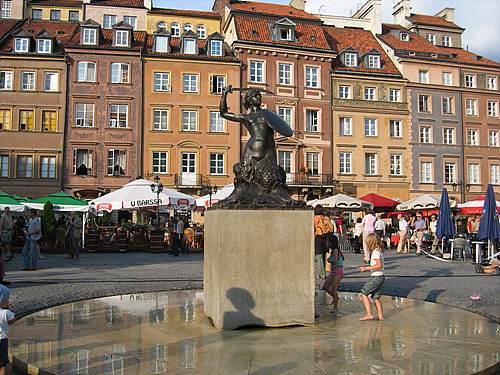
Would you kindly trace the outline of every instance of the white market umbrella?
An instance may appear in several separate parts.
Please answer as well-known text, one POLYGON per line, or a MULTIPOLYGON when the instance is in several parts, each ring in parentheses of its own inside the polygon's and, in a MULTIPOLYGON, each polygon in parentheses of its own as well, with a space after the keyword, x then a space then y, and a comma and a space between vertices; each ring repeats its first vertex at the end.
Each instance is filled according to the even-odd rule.
MULTIPOLYGON (((460 213, 468 215, 479 214, 479 215, 483 213, 484 206, 485 202, 485 197, 484 195, 477 198, 475 199, 458 205, 459 210, 460 208, 460 213)), ((499 211, 500 211, 500 202, 496 200, 496 206, 499 211)))
MULTIPOLYGON (((212 205, 222 200, 227 198, 234 190, 234 184, 230 184, 225 186, 219 190, 214 194, 212 194, 211 203, 212 205)), ((210 207, 210 195, 208 194, 203 196, 196 199, 196 206, 199 207, 203 207, 207 208, 210 207)))
POLYGON ((318 203, 319 199, 314 199, 309 201, 306 204, 310 206, 315 207, 317 201, 318 203))
POLYGON ((342 194, 338 194, 333 196, 318 200, 313 203, 314 206, 320 205, 327 208, 334 208, 343 210, 348 211, 360 211, 373 208, 373 204, 347 195, 342 194))
MULTIPOLYGON (((441 195, 437 195, 423 194, 400 204, 395 208, 399 211, 424 210, 434 209, 438 209, 440 206, 441 195)), ((456 200, 450 200, 450 207, 452 208, 456 207, 456 200)))

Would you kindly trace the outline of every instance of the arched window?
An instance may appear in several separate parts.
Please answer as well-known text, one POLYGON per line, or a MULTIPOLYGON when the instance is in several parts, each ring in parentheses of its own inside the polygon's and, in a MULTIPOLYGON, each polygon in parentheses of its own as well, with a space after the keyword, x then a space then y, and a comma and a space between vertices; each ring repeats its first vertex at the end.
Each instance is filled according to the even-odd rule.
POLYGON ((190 31, 194 30, 193 29, 193 26, 190 24, 185 24, 184 26, 184 30, 185 32, 190 31))
POLYGON ((167 28, 167 24, 163 21, 161 21, 157 23, 157 30, 167 29, 165 28, 167 28))
POLYGON ((172 23, 171 28, 171 35, 174 37, 179 37, 180 35, 180 27, 178 23, 172 23))
POLYGON ((204 39, 206 38, 206 27, 203 25, 198 25, 197 28, 197 34, 199 38, 204 39))

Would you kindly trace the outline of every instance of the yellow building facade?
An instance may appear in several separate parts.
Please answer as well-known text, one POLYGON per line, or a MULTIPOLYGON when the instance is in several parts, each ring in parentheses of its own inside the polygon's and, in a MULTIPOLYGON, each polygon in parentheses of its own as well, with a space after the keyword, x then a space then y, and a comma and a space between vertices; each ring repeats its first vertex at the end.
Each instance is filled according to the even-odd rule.
POLYGON ((83 11, 81 6, 77 6, 78 1, 74 1, 75 5, 73 6, 65 6, 54 2, 54 5, 46 5, 47 1, 39 4, 36 2, 29 2, 27 6, 26 13, 27 11, 26 17, 32 19, 38 20, 67 21, 71 21, 78 22, 83 21, 83 11))
POLYGON ((214 33, 221 31, 221 19, 219 13, 204 11, 196 11, 173 9, 168 9, 154 8, 147 13, 147 33, 153 33, 162 28, 167 30, 171 33, 173 37, 179 36, 186 31, 191 30, 196 33, 197 33, 201 40, 214 33))

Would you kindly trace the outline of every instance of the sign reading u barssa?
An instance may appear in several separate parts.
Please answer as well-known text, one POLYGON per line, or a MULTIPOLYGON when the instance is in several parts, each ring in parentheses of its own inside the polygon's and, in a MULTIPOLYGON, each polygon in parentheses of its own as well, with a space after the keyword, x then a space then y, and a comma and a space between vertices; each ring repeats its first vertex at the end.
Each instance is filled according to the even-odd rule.
POLYGON ((130 201, 130 206, 133 207, 139 207, 152 206, 163 205, 162 199, 146 199, 144 200, 140 200, 130 201))

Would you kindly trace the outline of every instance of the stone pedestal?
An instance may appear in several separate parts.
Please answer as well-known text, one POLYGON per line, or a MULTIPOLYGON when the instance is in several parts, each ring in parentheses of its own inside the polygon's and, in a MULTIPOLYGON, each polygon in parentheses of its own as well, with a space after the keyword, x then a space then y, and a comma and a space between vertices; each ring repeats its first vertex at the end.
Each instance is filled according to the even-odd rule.
POLYGON ((204 310, 207 317, 211 318, 217 329, 231 329, 251 325, 275 327, 314 324, 314 257, 313 212, 308 210, 209 210, 205 216, 204 283, 204 310))

